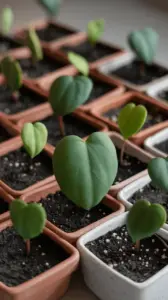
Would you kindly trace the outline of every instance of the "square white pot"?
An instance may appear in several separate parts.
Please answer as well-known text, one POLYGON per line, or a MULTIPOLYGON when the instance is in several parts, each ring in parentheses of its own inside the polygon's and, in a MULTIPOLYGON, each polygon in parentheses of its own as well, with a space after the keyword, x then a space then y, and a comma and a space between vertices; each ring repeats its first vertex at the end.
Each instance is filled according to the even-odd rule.
POLYGON ((161 81, 157 83, 151 84, 149 88, 147 89, 146 93, 153 98, 158 99, 156 100, 162 101, 168 105, 168 99, 166 102, 166 100, 159 97, 158 96, 159 92, 161 92, 165 90, 168 90, 168 76, 164 76, 166 77, 163 77, 161 81))
POLYGON ((108 77, 112 77, 117 80, 118 80, 128 87, 135 90, 140 91, 147 91, 150 87, 152 85, 161 82, 167 75, 164 76, 160 78, 154 80, 146 84, 142 85, 138 85, 134 84, 115 75, 109 75, 110 72, 117 70, 117 69, 126 65, 130 63, 135 59, 135 55, 131 52, 127 52, 121 55, 117 58, 107 62, 98 67, 98 71, 108 76, 108 77))
POLYGON ((153 155, 158 157, 167 157, 168 155, 168 153, 166 153, 156 148, 155 145, 165 141, 168 140, 168 128, 165 128, 152 136, 148 138, 144 141, 144 148, 148 151, 153 155))
MULTIPOLYGON (((86 248, 85 244, 98 238, 99 237, 104 235, 108 232, 126 224, 127 213, 126 213, 114 218, 98 227, 81 237, 78 241, 77 246, 81 256, 82 268, 83 273, 86 285, 91 289, 94 294, 102 300, 167 300, 168 298, 167 294, 168 274, 168 265, 156 274, 149 279, 142 283, 137 283, 126 277, 121 274, 107 265, 86 248)), ((168 240, 168 232, 161 229, 158 233, 162 237, 166 240, 168 240)))

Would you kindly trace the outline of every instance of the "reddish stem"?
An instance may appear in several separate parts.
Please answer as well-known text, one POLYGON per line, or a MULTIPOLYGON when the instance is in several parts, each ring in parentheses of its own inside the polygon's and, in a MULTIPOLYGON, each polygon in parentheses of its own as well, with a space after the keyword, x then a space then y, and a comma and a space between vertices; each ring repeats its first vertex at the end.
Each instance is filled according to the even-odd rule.
POLYGON ((136 241, 135 247, 138 252, 140 249, 140 241, 136 241))
POLYGON ((125 165, 124 160, 124 154, 126 143, 125 139, 124 141, 121 149, 120 156, 120 163, 121 165, 125 165))
POLYGON ((144 62, 141 62, 140 65, 140 75, 143 77, 145 74, 145 66, 144 62))
POLYGON ((17 102, 19 99, 20 95, 18 91, 16 91, 12 93, 12 98, 15 99, 13 100, 17 102))
POLYGON ((58 116, 59 126, 61 135, 64 136, 65 136, 65 130, 64 126, 63 117, 62 116, 58 116))
POLYGON ((31 247, 30 242, 30 240, 27 240, 25 241, 26 245, 26 250, 27 256, 29 256, 31 247))

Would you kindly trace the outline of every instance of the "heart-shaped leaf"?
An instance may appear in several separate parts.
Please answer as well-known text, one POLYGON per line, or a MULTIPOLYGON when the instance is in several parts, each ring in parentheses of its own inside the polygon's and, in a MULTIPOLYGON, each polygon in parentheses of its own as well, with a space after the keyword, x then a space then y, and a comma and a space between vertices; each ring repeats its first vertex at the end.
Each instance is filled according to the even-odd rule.
POLYGON ((60 8, 60 7, 62 0, 38 0, 38 2, 46 11, 48 15, 53 16, 57 16, 59 14, 60 8))
POLYGON ((133 206, 130 211, 128 215, 127 224, 127 228, 130 235, 134 243, 144 238, 150 237, 151 236, 157 232, 163 225, 166 222, 167 216, 165 209, 160 205, 158 204, 150 204, 150 202, 143 200, 138 200, 133 206))
POLYGON ((83 57, 73 52, 69 52, 68 55, 69 62, 74 65, 79 72, 85 76, 88 76, 89 72, 89 66, 87 60, 83 57))
POLYGON ((46 221, 46 213, 44 208, 39 204, 35 203, 27 204, 23 201, 19 199, 15 199, 10 205, 10 213, 11 217, 14 227, 18 233, 24 240, 28 240, 37 237, 43 231, 46 221))
POLYGON ((1 62, 1 70, 3 74, 6 78, 7 83, 10 88, 13 92, 19 90, 19 89, 22 85, 22 71, 19 62, 15 61, 13 58, 9 57, 5 57, 1 62))
POLYGON ((94 20, 89 22, 88 25, 87 34, 88 32, 88 39, 91 44, 94 45, 100 38, 104 32, 104 30, 105 24, 104 19, 100 19, 98 20, 94 20))
POLYGON ((10 7, 6 7, 2 9, 1 16, 1 32, 5 35, 6 35, 10 32, 14 19, 14 15, 12 9, 10 7))
POLYGON ((120 130, 121 134, 123 135, 124 139, 127 139, 138 132, 143 126, 146 120, 147 116, 147 112, 146 108, 142 105, 136 105, 133 103, 129 103, 121 110, 118 119, 118 123, 120 130))
POLYGON ((34 29, 29 29, 27 33, 26 40, 26 44, 29 48, 31 52, 33 61, 36 62, 43 59, 43 52, 39 38, 34 29))
POLYGON ((48 133, 47 129, 45 125, 39 122, 38 122, 34 124, 30 123, 25 123, 22 130, 21 135, 24 146, 24 147, 30 156, 33 158, 39 154, 44 148, 47 142, 48 134, 48 133))
POLYGON ((159 157, 151 160, 148 165, 148 172, 153 184, 157 187, 162 189, 166 191, 168 191, 168 158, 159 158, 159 157))
POLYGON ((63 193, 78 206, 88 210, 97 205, 105 195, 114 181, 118 170, 118 164, 116 150, 114 145, 110 138, 105 133, 97 132, 90 135, 86 141, 83 141, 80 137, 74 136, 68 136, 62 139, 58 144, 55 150, 53 158, 53 163, 54 173, 63 193))
POLYGON ((74 77, 70 76, 61 76, 54 81, 51 87, 49 95, 49 101, 55 114, 58 116, 63 116, 72 112, 79 106, 83 104, 89 97, 92 90, 93 86, 92 80, 84 76, 78 76, 74 77))
POLYGON ((159 35, 151 28, 146 28, 144 29, 139 31, 135 31, 129 34, 128 38, 128 42, 131 48, 136 54, 139 59, 143 61, 147 64, 151 64, 153 60, 156 53, 156 49, 158 44, 159 35))

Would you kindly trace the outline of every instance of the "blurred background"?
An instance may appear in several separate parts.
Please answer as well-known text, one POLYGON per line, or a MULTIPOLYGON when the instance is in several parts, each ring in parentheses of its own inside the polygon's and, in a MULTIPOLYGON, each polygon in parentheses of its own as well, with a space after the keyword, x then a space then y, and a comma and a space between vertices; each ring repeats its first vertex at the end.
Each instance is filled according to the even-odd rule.
MULTIPOLYGON (((104 39, 118 44, 127 47, 126 38, 127 34, 132 30, 140 29, 147 26, 152 27, 160 34, 160 39, 159 48, 157 54, 157 60, 168 65, 168 0, 63 0, 59 17, 59 20, 64 23, 68 23, 81 30, 85 30, 87 24, 89 20, 101 17, 106 20, 106 25, 104 39)), ((9 5, 14 9, 15 15, 15 27, 25 24, 34 19, 42 18, 45 16, 43 10, 38 5, 35 0, 27 0, 29 1, 21 0, 0 0, 0 8, 9 5)))

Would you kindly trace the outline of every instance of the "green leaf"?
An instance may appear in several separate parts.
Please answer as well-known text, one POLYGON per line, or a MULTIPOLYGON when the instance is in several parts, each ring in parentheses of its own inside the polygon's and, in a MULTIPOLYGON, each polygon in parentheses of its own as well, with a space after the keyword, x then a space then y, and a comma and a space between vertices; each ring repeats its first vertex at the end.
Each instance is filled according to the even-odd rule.
POLYGON ((44 8, 49 16, 57 16, 59 14, 60 8, 60 7, 62 0, 38 0, 37 2, 44 8))
POLYGON ((34 29, 29 29, 27 35, 26 40, 26 44, 29 48, 32 54, 32 58, 34 62, 36 62, 43 59, 43 52, 39 38, 34 29))
POLYGON ((143 30, 131 32, 128 37, 128 42, 131 48, 135 53, 139 59, 143 61, 147 64, 151 64, 152 63, 156 53, 156 49, 158 44, 159 36, 152 28, 146 28, 143 30))
POLYGON ((157 187, 160 188, 165 191, 168 191, 168 158, 158 158, 160 157, 152 159, 151 160, 148 165, 148 172, 153 184, 157 187))
POLYGON ((147 116, 147 112, 146 108, 142 105, 136 105, 133 103, 129 103, 121 110, 118 119, 118 123, 120 130, 121 134, 123 135, 124 139, 127 139, 138 132, 143 126, 146 120, 147 116))
POLYGON ((143 200, 138 200, 133 206, 130 211, 128 215, 127 224, 127 228, 130 235, 134 243, 140 240, 151 236, 157 232, 163 225, 166 221, 167 219, 167 215, 165 209, 159 204, 150 204, 150 202, 143 200))
POLYGON ((68 55, 69 62, 74 65, 79 72, 85 76, 88 76, 89 72, 89 65, 86 59, 83 57, 73 52, 69 52, 68 55))
POLYGON ((110 187, 113 183, 117 174, 118 166, 117 156, 115 146, 106 133, 97 132, 90 135, 86 141, 83 141, 80 137, 74 136, 68 136, 64 138, 58 143, 53 156, 53 163, 54 173, 63 193, 78 206, 88 210, 97 205, 102 199, 108 191, 110 187))
POLYGON ((28 240, 36 237, 40 235, 43 231, 46 221, 46 213, 44 208, 39 204, 35 203, 27 204, 23 201, 21 199, 17 199, 13 201, 12 201, 10 205, 10 215, 15 229, 18 233, 24 240, 28 240))
POLYGON ((12 91, 16 91, 19 90, 22 85, 22 71, 19 62, 15 61, 13 58, 9 57, 5 57, 1 62, 1 70, 4 75, 6 78, 7 83, 9 87, 10 87, 12 91))
POLYGON ((78 107, 83 104, 87 101, 91 93, 93 86, 92 80, 84 76, 78 76, 74 77, 70 76, 61 76, 55 80, 52 85, 50 90, 49 97, 49 101, 55 114, 58 116, 63 116, 72 112, 78 107))
POLYGON ((1 32, 5 35, 6 35, 10 32, 14 19, 14 15, 12 9, 10 7, 6 7, 2 9, 1 16, 1 32))
POLYGON ((25 123, 22 130, 21 135, 22 140, 24 145, 24 147, 30 156, 33 158, 39 154, 44 148, 47 142, 48 134, 48 133, 47 129, 45 125, 39 122, 38 122, 34 124, 30 123, 25 123))
POLYGON ((104 19, 100 19, 98 20, 94 20, 89 22, 88 25, 87 33, 88 35, 88 39, 90 43, 90 44, 95 45, 96 43, 100 38, 104 32, 104 30, 105 24, 104 19))

